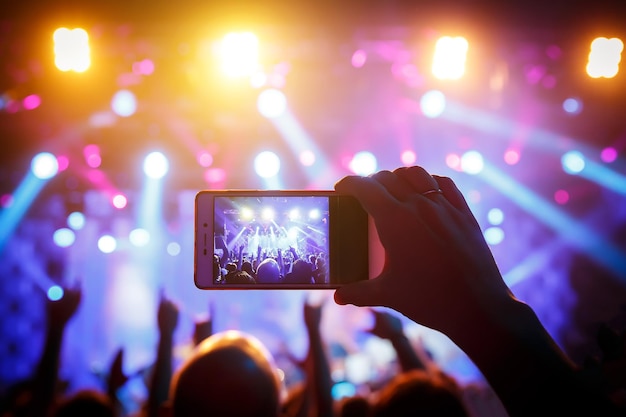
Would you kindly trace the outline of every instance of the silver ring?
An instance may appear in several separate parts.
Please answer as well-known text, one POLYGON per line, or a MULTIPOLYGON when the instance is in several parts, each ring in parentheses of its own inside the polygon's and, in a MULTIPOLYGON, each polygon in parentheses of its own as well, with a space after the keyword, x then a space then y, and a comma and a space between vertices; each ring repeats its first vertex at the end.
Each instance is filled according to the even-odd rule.
POLYGON ((443 191, 440 189, 434 189, 426 191, 420 194, 424 195, 422 196, 426 196, 432 194, 443 194, 443 191))

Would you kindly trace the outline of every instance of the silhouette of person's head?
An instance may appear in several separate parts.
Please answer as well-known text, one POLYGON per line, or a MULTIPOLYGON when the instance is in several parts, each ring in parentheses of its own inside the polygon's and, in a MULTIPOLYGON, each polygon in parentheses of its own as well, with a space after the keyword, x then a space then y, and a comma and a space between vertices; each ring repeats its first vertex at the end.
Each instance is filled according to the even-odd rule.
POLYGON ((418 415, 422 416, 461 417, 469 417, 463 404, 457 386, 453 385, 451 381, 435 375, 431 375, 422 370, 413 370, 398 375, 383 389, 373 408, 372 417, 405 417, 418 415))
POLYGON ((280 268, 277 261, 271 258, 267 258, 258 265, 257 270, 257 274, 256 281, 259 283, 278 283, 280 280, 280 268))
POLYGON ((61 403, 52 412, 52 417, 80 417, 84 416, 103 417, 114 417, 116 413, 113 405, 104 393, 91 389, 83 389, 63 399, 61 403))
POLYGON ((238 417, 250 416, 263 417, 276 417, 279 412, 281 397, 281 385, 272 356, 262 343, 254 337, 245 333, 233 330, 214 334, 200 343, 192 355, 175 374, 172 383, 170 395, 173 417, 223 416, 238 417))

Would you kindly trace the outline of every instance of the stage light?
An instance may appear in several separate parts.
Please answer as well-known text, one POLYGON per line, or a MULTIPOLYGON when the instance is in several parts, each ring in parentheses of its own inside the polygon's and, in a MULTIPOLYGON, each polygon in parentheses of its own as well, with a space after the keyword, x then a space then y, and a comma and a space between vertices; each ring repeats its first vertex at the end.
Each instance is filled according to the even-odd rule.
POLYGON ((102 235, 98 240, 97 245, 100 251, 106 254, 111 253, 115 250, 117 246, 117 242, 115 238, 113 236, 107 235, 102 235))
POLYGON ((610 163, 614 162, 617 158, 618 154, 616 149, 612 147, 607 147, 607 148, 602 149, 600 157, 602 161, 606 163, 610 163))
POLYGON ((500 244, 503 240, 504 238, 504 233, 502 229, 498 227, 490 227, 485 230, 484 235, 486 242, 490 245, 496 245, 500 244))
POLYGON ((355 386, 351 383, 346 381, 342 381, 337 383, 332 386, 331 390, 331 394, 334 400, 339 400, 345 397, 350 398, 357 394, 357 390, 355 386))
POLYGON ((83 155, 85 159, 87 165, 92 168, 96 168, 100 167, 102 160, 100 154, 99 146, 91 144, 84 147, 83 151, 83 155))
POLYGON ((198 153, 196 157, 198 162, 202 167, 207 168, 211 166, 213 162, 213 156, 207 151, 202 151, 198 153))
POLYGON ((436 90, 432 90, 427 92, 423 95, 420 100, 420 107, 424 115, 429 118, 436 118, 440 116, 444 111, 446 107, 446 100, 445 95, 440 91, 436 90))
POLYGON ((461 160, 461 170, 469 174, 474 175, 479 174, 483 170, 484 166, 484 161, 482 155, 477 151, 468 151, 462 155, 461 160))
POLYGON ((401 159, 402 163, 406 166, 411 166, 415 164, 417 157, 414 151, 410 150, 406 150, 401 153, 401 159))
POLYGON ((80 230, 84 227, 85 223, 85 216, 80 212, 73 212, 69 214, 67 218, 67 222, 68 226, 74 230, 80 230))
POLYGON ((117 194, 112 197, 112 204, 114 207, 118 209, 122 209, 126 207, 127 203, 128 202, 126 197, 122 194, 117 194))
POLYGON ((58 69, 64 72, 70 71, 79 72, 84 72, 90 67, 91 61, 90 57, 89 36, 85 30, 78 28, 71 30, 67 28, 59 28, 54 33, 53 38, 54 44, 55 64, 58 69))
POLYGON ((365 51, 361 50, 356 50, 352 56, 351 62, 354 68, 361 68, 366 63, 367 59, 367 54, 365 51))
POLYGON ((34 156, 31 163, 31 170, 34 175, 38 178, 44 180, 49 179, 53 177, 57 174, 58 170, 58 162, 56 158, 53 154, 47 152, 43 152, 34 156))
POLYGON ((365 176, 369 175, 373 173, 377 170, 377 160, 375 156, 371 153, 366 151, 361 151, 354 155, 349 165, 350 170, 356 175, 365 176))
POLYGON ((554 194, 554 198, 555 202, 561 205, 562 205, 566 204, 569 200, 570 197, 568 192, 564 190, 557 190, 554 194))
POLYGON ((452 37, 446 36, 439 39, 436 43, 432 67, 432 72, 435 77, 439 79, 447 79, 454 80, 459 79, 465 74, 465 66, 468 48, 468 43, 466 39, 462 37, 452 37))
POLYGON ((564 154, 561 159, 562 167, 565 172, 571 174, 576 174, 581 172, 585 167, 585 159, 582 153, 578 151, 569 151, 564 154))
POLYGON ((488 211, 487 217, 490 224, 494 226, 498 226, 499 225, 503 222, 504 218, 504 214, 502 210, 498 208, 493 208, 488 211))
POLYGON ((167 246, 166 248, 167 252, 170 256, 178 256, 181 252, 181 245, 176 242, 170 242, 167 246))
POLYGON ((147 245, 150 241, 150 233, 146 229, 140 228, 136 228, 129 233, 129 239, 130 243, 137 247, 143 247, 147 245))
POLYGON ((509 149, 505 151, 504 157, 504 161, 509 165, 514 165, 518 163, 520 159, 521 156, 519 151, 515 149, 509 149))
POLYGON ((269 119, 277 118, 285 113, 287 108, 287 101, 283 92, 276 89, 267 89, 260 93, 257 100, 257 107, 260 114, 269 119))
POLYGON ((163 178, 167 173, 169 169, 169 163, 167 159, 163 153, 156 151, 147 155, 144 160, 143 168, 145 175, 150 178, 157 179, 163 178))
POLYGON ((41 105, 41 99, 38 95, 34 94, 33 94, 26 97, 22 100, 22 105, 24 109, 29 110, 33 110, 37 108, 41 105))
POLYGON ((134 93, 128 90, 120 90, 115 93, 111 101, 111 107, 114 113, 121 117, 130 117, 136 112, 137 108, 137 101, 134 93))
POLYGON ((457 171, 461 171, 461 158, 458 154, 451 153, 447 155, 446 156, 445 160, 448 167, 457 171))
POLYGON ((267 207, 262 210, 261 216, 263 220, 268 221, 272 220, 275 218, 275 214, 274 210, 270 207, 267 207))
POLYGON ((138 75, 150 75, 154 72, 155 68, 154 62, 152 60, 148 59, 144 59, 144 60, 137 62, 133 63, 132 67, 133 73, 137 74, 138 75))
POLYGON ((50 301, 57 301, 63 298, 64 294, 63 290, 60 286, 56 285, 52 285, 47 291, 47 296, 50 301))
POLYGON ((240 211, 241 218, 242 220, 246 220, 248 221, 253 219, 254 217, 254 212, 251 208, 247 207, 242 207, 240 211))
POLYGON ((321 217, 321 213, 319 209, 311 209, 309 212, 309 219, 316 220, 320 218, 321 217))
POLYGON ((565 112, 570 113, 568 114, 576 115, 581 113, 583 107, 582 103, 579 99, 573 98, 569 98, 565 99, 562 106, 565 112))
POLYGON ((75 240, 75 236, 74 232, 70 229, 66 228, 62 228, 56 230, 53 234, 53 240, 56 245, 63 248, 71 246, 75 240))
POLYGON ((225 181, 227 175, 225 170, 221 168, 211 168, 204 171, 203 177, 206 182, 212 184, 219 183, 225 181))
POLYGON ((257 155, 254 161, 254 168, 257 175, 263 178, 270 178, 276 176, 280 170, 280 160, 278 156, 274 153, 270 151, 263 151, 257 155))
POLYGON ((294 221, 300 219, 300 212, 298 208, 294 208, 290 210, 288 216, 291 221, 294 221))
POLYGON ((619 64, 621 60, 621 55, 624 48, 623 42, 618 38, 614 38, 608 39, 604 37, 600 37, 593 40, 591 44, 586 69, 588 75, 593 78, 612 78, 616 76, 619 71, 619 64))
POLYGON ((249 32, 240 32, 238 33, 230 33, 224 36, 219 47, 218 51, 223 73, 230 77, 236 78, 250 76, 259 68, 259 43, 257 37, 253 34, 249 32))

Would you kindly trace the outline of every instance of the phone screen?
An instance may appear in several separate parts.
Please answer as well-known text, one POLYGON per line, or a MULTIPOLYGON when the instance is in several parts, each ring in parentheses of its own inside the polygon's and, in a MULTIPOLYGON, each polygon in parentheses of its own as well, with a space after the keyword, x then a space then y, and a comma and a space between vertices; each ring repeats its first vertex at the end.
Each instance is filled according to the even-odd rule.
POLYGON ((196 199, 196 249, 195 276, 196 286, 206 289, 283 288, 334 288, 346 283, 368 278, 368 226, 367 215, 356 200, 351 197, 338 195, 333 192, 289 191, 274 192, 266 191, 227 191, 221 192, 207 191, 199 193, 196 199))

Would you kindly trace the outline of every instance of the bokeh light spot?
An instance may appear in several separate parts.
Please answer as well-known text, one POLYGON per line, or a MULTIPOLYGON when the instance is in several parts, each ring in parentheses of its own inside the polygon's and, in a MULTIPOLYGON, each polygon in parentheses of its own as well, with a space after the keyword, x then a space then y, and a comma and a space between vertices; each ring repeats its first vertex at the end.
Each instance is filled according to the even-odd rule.
POLYGON ((602 161, 606 163, 611 163, 615 161, 617 159, 618 153, 616 149, 612 147, 607 147, 602 150, 600 156, 602 161))
POLYGON ((58 170, 58 162, 56 158, 53 154, 47 152, 43 152, 36 155, 32 160, 31 165, 31 169, 33 173, 37 178, 42 179, 49 179, 53 177, 57 174, 58 170))
POLYGON ((122 194, 117 194, 113 196, 112 201, 113 206, 118 209, 122 209, 126 207, 127 203, 128 202, 126 197, 122 194))
POLYGON ((98 240, 97 245, 100 251, 107 254, 114 252, 117 247, 117 242, 115 238, 113 236, 109 235, 102 235, 98 240))
POLYGON ((267 89, 260 93, 257 100, 257 107, 260 114, 267 118, 276 118, 284 114, 287 108, 287 99, 282 91, 275 89, 267 89))
POLYGON ((47 296, 50 301, 57 301, 63 298, 64 294, 63 290, 60 286, 56 285, 52 285, 48 290, 47 292, 47 296))
POLYGON ((559 189, 554 194, 554 198, 555 202, 561 205, 565 204, 569 201, 570 197, 569 193, 565 190, 559 189))
POLYGON ((421 98, 420 103, 420 107, 424 115, 429 118, 436 118, 440 116, 445 109, 446 105, 446 100, 445 95, 440 91, 436 90, 432 90, 425 93, 421 98))
POLYGON ((369 175, 373 173, 377 170, 377 159, 371 152, 365 151, 360 152, 356 153, 350 162, 349 167, 352 172, 357 175, 364 176, 369 175))
POLYGON ((56 245, 60 247, 68 247, 73 244, 75 240, 75 236, 74 232, 70 229, 66 228, 61 228, 56 230, 53 234, 53 240, 56 245))
POLYGON ((576 174, 582 171, 585 167, 585 159, 582 153, 578 151, 569 151, 563 155, 561 159, 563 170, 567 173, 572 174, 576 174))
POLYGON ((276 176, 280 170, 280 160, 278 156, 274 153, 270 151, 263 151, 257 155, 254 161, 254 167, 255 171, 260 177, 264 178, 268 178, 276 176))
POLYGON ((484 235, 486 242, 491 245, 497 245, 501 243, 504 239, 504 232, 501 228, 497 227, 490 227, 485 230, 484 235))
POLYGON ((131 91, 125 90, 120 90, 114 94, 111 103, 111 107, 114 113, 121 117, 127 117, 132 116, 136 112, 137 108, 137 101, 135 95, 131 91))
POLYGON ((484 163, 482 155, 477 151, 468 151, 462 155, 461 160, 461 169, 465 172, 469 174, 474 175, 478 174, 482 171, 484 167, 484 163))
POLYGON ((416 153, 414 151, 410 150, 406 150, 401 153, 401 160, 405 167, 406 166, 411 166, 415 164, 417 159, 416 153))

